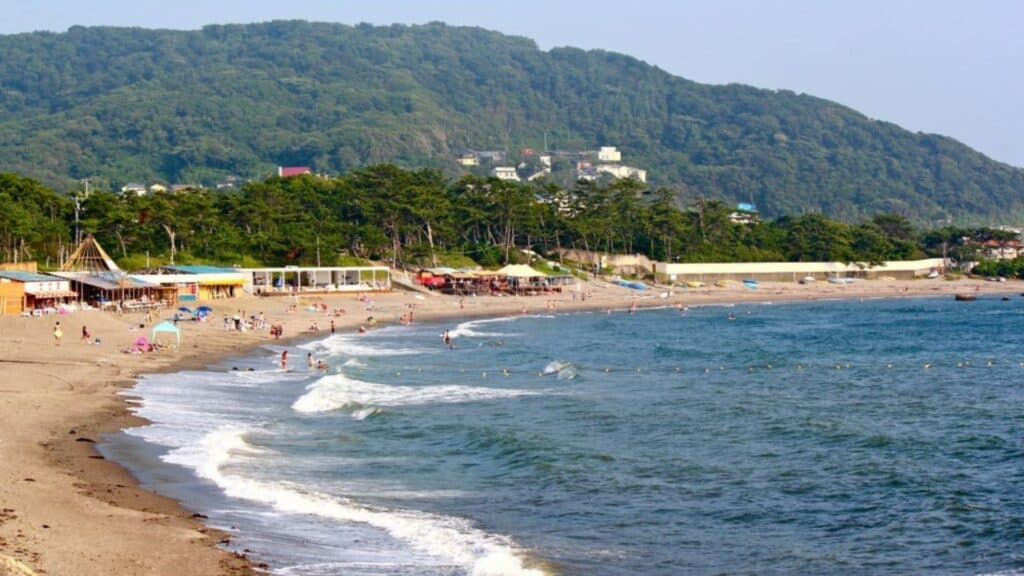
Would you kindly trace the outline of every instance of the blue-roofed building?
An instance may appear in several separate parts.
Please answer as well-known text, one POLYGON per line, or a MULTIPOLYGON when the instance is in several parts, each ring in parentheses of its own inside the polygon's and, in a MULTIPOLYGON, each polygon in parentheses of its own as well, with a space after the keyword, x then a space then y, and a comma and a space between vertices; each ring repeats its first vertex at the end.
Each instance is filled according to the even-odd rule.
POLYGON ((240 296, 246 277, 239 271, 232 268, 207 265, 168 265, 160 268, 154 273, 135 276, 148 282, 177 290, 177 301, 182 302, 206 301, 240 296))
POLYGON ((760 223, 760 217, 756 205, 751 202, 739 202, 737 206, 736 210, 729 215, 730 221, 736 224, 747 225, 754 225, 760 223))
POLYGON ((39 311, 52 311, 77 295, 72 291, 68 280, 52 275, 26 271, 8 271, 0 270, 0 315, 17 315, 39 311))

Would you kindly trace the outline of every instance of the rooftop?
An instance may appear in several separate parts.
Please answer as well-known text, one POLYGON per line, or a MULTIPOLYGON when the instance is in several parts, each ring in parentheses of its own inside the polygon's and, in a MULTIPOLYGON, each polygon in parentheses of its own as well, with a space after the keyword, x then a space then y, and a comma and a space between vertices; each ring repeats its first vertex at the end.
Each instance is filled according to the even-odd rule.
POLYGON ((5 278, 20 282, 50 282, 63 280, 61 278, 51 275, 22 271, 0 271, 0 278, 5 278))
POLYGON ((167 266, 163 266, 163 269, 186 274, 211 274, 234 273, 239 271, 232 268, 207 265, 169 265, 167 266))

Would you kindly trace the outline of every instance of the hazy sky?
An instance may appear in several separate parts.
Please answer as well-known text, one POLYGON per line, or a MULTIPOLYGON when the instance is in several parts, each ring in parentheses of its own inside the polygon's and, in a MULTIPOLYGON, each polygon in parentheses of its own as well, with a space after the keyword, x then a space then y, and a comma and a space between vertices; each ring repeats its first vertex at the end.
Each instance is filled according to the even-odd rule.
POLYGON ((680 76, 707 83, 737 82, 767 88, 784 88, 835 100, 878 119, 894 122, 908 129, 950 135, 996 159, 1024 167, 1024 0, 951 1, 867 0, 840 2, 825 0, 628 1, 494 0, 457 1, 431 0, 184 0, 152 2, 141 0, 1 0, 0 34, 44 30, 62 31, 75 24, 195 29, 205 24, 292 19, 373 24, 441 22, 477 26, 532 38, 545 50, 558 45, 609 49, 634 56, 680 76))

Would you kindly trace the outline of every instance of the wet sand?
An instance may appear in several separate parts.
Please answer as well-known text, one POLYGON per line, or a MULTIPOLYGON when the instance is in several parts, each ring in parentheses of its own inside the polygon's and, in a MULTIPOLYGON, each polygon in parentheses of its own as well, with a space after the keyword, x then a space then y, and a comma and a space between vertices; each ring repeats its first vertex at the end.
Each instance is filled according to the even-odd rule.
MULTIPOLYGON (((266 330, 242 333, 224 330, 223 315, 264 313, 268 323, 284 325, 284 340, 326 335, 333 318, 337 332, 353 333, 372 316, 380 323, 393 324, 412 308, 416 322, 456 323, 469 318, 534 313, 591 309, 625 310, 635 302, 638 307, 857 298, 933 296, 972 293, 980 298, 1019 297, 1023 282, 937 281, 860 281, 850 285, 763 283, 755 291, 738 284, 725 288, 631 290, 598 282, 587 283, 582 291, 549 296, 517 297, 457 297, 400 292, 370 295, 373 304, 358 301, 354 295, 256 298, 249 297, 213 302, 214 318, 207 322, 180 322, 183 342, 179 349, 146 354, 122 354, 139 335, 151 336, 149 328, 140 328, 144 314, 118 315, 95 311, 31 318, 0 317, 0 576, 41 574, 91 576, 204 574, 209 575, 251 574, 260 567, 218 546, 230 536, 204 526, 201 517, 183 509, 177 502, 141 489, 123 468, 102 458, 94 447, 105 433, 145 423, 130 414, 130 399, 118 393, 131 385, 138 374, 205 366, 273 341, 266 330), (91 344, 79 340, 83 324, 101 343, 91 344), (54 339, 53 325, 59 319, 64 337, 58 346, 54 339), (310 303, 327 305, 328 313, 305 310, 310 303), (337 307, 346 310, 340 317, 329 315, 337 307), (315 321, 320 332, 308 330, 315 321)), ((164 311, 160 318, 169 318, 174 312, 164 311)))

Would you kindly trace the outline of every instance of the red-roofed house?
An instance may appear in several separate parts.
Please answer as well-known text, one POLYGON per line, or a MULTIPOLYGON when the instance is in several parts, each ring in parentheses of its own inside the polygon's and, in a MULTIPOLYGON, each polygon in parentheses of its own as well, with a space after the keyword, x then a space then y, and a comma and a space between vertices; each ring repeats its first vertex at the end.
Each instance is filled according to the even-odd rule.
POLYGON ((982 254, 985 258, 993 260, 1015 259, 1024 253, 1024 243, 1018 240, 1012 240, 1002 241, 993 239, 987 241, 982 244, 983 248, 982 254))
POLYGON ((311 168, 307 166, 300 167, 278 167, 278 177, 290 177, 302 175, 307 174, 312 174, 311 168))

